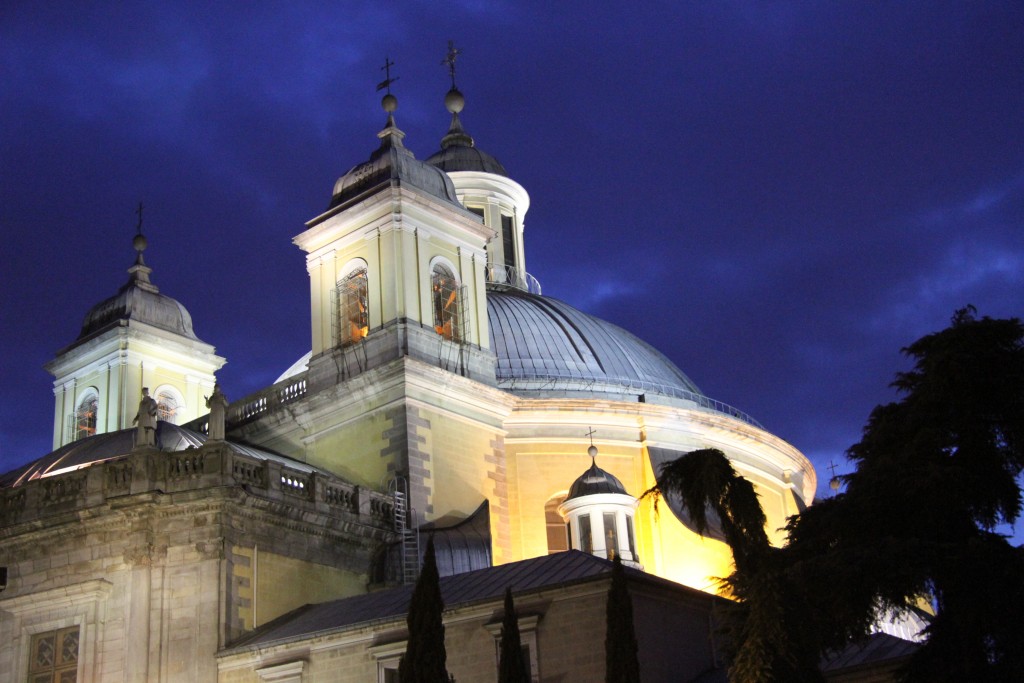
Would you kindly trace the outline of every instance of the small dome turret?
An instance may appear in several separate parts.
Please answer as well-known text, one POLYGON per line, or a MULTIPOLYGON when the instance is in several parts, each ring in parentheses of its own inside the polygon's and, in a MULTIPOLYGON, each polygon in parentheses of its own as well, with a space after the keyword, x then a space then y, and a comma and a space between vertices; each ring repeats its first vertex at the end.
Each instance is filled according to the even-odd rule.
POLYGON ((642 569, 637 555, 634 521, 637 499, 629 494, 619 479, 596 465, 597 448, 592 444, 587 451, 592 460, 591 467, 572 483, 566 498, 558 507, 558 512, 568 526, 570 547, 601 557, 612 559, 617 556, 627 565, 642 569))
POLYGON ((443 171, 430 164, 417 160, 411 150, 405 147, 403 141, 405 133, 396 126, 394 115, 398 102, 395 96, 389 93, 382 99, 382 108, 388 114, 385 127, 378 134, 381 143, 379 148, 372 153, 368 161, 355 166, 336 181, 329 209, 334 208, 379 187, 386 185, 407 185, 460 207, 452 181, 443 171))
POLYGON ((494 157, 476 147, 474 140, 463 128, 459 115, 465 105, 465 97, 459 90, 453 87, 445 96, 445 106, 452 116, 449 130, 441 142, 441 149, 426 159, 426 163, 446 172, 472 171, 490 173, 508 178, 508 173, 500 162, 494 157))
POLYGON ((143 254, 147 246, 147 241, 141 230, 133 239, 133 247, 137 253, 135 263, 128 269, 129 281, 119 289, 117 293, 92 307, 85 316, 78 340, 82 340, 112 326, 132 321, 147 324, 198 341, 193 329, 191 316, 184 306, 176 300, 160 293, 158 287, 149 280, 152 269, 145 265, 143 254))

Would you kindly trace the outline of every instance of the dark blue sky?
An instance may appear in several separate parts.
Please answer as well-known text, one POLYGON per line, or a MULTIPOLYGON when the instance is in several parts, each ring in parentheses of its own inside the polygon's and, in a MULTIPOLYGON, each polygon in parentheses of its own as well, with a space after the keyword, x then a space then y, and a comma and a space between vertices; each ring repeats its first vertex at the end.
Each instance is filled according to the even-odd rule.
POLYGON ((576 3, 467 1, 407 3, 96 3, 5 3, 0 10, 0 220, 3 231, 0 412, 0 470, 5 471, 50 449, 53 403, 50 378, 41 366, 75 338, 88 307, 114 293, 127 277, 137 202, 144 201, 152 280, 191 311, 197 334, 229 359, 219 377, 232 399, 265 386, 309 348, 308 287, 303 255, 289 241, 328 204, 335 179, 374 150, 384 118, 375 89, 385 54, 397 62, 398 123, 419 159, 436 150, 449 122, 442 101, 449 84, 441 61, 450 38, 462 49, 457 80, 468 101, 462 120, 480 147, 495 155, 533 197, 526 223, 527 266, 550 294, 630 329, 668 354, 710 396, 749 412, 822 466, 856 441, 871 407, 894 397, 887 384, 904 363, 899 348, 946 325, 955 309, 970 303, 990 317, 1024 316, 1024 5, 1018 2, 725 2, 576 3))

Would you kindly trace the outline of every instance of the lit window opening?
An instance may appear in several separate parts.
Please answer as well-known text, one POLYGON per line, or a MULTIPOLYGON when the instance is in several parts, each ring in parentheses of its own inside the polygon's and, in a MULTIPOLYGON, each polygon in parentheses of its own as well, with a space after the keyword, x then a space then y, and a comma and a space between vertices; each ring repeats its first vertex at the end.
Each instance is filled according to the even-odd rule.
POLYGON ((359 343, 368 335, 369 326, 368 311, 368 277, 366 268, 360 268, 353 271, 339 282, 337 286, 337 314, 339 323, 338 336, 338 343, 343 346, 359 343))
POLYGON ((75 413, 75 440, 84 438, 95 435, 97 427, 98 401, 98 396, 94 391, 90 391, 82 399, 79 403, 75 413))
POLYGON ((462 332, 460 322, 459 286, 457 281, 449 269, 443 265, 438 264, 433 267, 431 282, 435 331, 444 338, 459 343, 462 339, 462 332))

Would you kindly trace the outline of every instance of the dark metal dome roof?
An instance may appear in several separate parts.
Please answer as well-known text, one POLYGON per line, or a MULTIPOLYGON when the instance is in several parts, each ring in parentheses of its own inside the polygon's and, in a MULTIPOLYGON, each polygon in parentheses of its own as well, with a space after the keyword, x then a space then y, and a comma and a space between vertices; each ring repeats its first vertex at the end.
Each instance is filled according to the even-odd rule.
POLYGON ((389 114, 386 126, 378 135, 382 145, 372 153, 369 160, 354 167, 337 180, 329 208, 334 208, 362 195, 368 191, 386 184, 410 186, 462 208, 458 201, 453 183, 446 173, 432 165, 416 159, 412 152, 403 143, 404 133, 396 127, 393 116, 389 114))
POLYGON ((599 468, 594 459, 590 468, 574 481, 569 490, 566 500, 570 500, 586 496, 600 494, 616 494, 629 495, 622 483, 613 475, 599 468))
POLYGON ((487 297, 491 347, 497 356, 497 378, 499 386, 515 392, 541 392, 558 394, 566 391, 620 394, 660 394, 699 402, 703 397, 698 387, 666 357, 650 345, 618 326, 582 312, 559 300, 512 289, 488 291, 487 297))
POLYGON ((471 171, 485 172, 507 177, 507 172, 501 163, 493 156, 473 146, 459 145, 452 145, 435 153, 426 159, 426 163, 446 172, 471 171))
POLYGON ((143 287, 134 278, 120 288, 118 293, 94 306, 86 315, 78 339, 82 339, 102 330, 120 321, 135 321, 145 323, 199 341, 193 330, 192 318, 181 302, 162 294, 154 286, 143 287))

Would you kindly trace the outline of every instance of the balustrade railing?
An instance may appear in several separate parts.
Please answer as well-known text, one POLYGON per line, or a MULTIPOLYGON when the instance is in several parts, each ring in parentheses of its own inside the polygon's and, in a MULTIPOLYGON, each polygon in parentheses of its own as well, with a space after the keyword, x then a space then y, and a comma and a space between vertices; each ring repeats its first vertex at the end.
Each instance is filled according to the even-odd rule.
POLYGON ((510 287, 538 295, 542 294, 540 282, 533 276, 513 266, 495 263, 487 263, 485 272, 487 284, 510 287))

